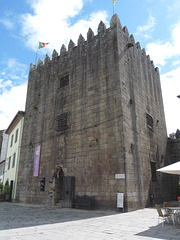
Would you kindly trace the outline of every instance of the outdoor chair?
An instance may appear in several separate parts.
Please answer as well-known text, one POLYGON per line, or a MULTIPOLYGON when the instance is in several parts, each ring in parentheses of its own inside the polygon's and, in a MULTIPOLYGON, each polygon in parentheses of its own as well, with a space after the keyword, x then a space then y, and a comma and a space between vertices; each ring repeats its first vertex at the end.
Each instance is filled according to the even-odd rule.
POLYGON ((168 209, 168 207, 172 207, 172 203, 170 202, 164 202, 163 204, 165 211, 165 213, 170 215, 173 222, 173 224, 175 224, 174 215, 173 211, 170 209, 168 209))
MULTIPOLYGON (((180 222, 180 212, 178 212, 178 222, 180 222)), ((178 200, 178 205, 180 208, 180 200, 178 200)))
POLYGON ((172 207, 172 203, 170 202, 164 202, 163 205, 164 208, 166 213, 169 214, 173 214, 173 211, 169 209, 168 208, 168 207, 172 207))
POLYGON ((156 210, 157 208, 158 216, 158 225, 159 223, 159 219, 162 218, 163 219, 162 226, 164 226, 164 222, 167 221, 169 224, 169 219, 167 218, 171 217, 174 224, 174 222, 173 215, 169 213, 165 213, 167 212, 163 213, 161 208, 160 205, 155 204, 156 210))

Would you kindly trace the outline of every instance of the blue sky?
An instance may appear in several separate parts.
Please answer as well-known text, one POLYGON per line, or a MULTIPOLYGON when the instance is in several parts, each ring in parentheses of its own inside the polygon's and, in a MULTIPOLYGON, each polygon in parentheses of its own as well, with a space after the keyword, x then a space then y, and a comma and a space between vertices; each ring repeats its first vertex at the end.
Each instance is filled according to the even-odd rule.
MULTIPOLYGON (((47 42, 51 43, 47 47, 38 51, 38 58, 44 59, 46 52, 51 56, 54 48, 59 52, 62 44, 68 45, 71 38, 76 44, 80 33, 85 37, 90 26, 96 35, 99 23, 101 20, 109 27, 110 20, 113 14, 113 7, 112 0, 70 0, 66 1, 62 0, 7 0, 1 1, 0 16, 0 93, 0 129, 6 129, 18 110, 25 110, 25 106, 28 76, 30 63, 35 63, 37 45, 38 41, 47 42)), ((180 126, 180 99, 176 97, 180 94, 180 0, 116 0, 115 11, 119 16, 122 26, 127 26, 129 34, 133 34, 136 42, 140 42, 141 48, 145 48, 146 52, 154 62, 155 67, 159 67, 165 112, 168 134, 176 131, 180 126)))

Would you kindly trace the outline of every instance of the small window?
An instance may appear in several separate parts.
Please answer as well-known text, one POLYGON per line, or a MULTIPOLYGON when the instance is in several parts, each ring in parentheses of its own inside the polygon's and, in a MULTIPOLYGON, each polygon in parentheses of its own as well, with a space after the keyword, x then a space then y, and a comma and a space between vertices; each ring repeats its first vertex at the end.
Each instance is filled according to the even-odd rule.
POLYGON ((15 140, 15 144, 17 142, 18 136, 18 128, 16 131, 15 140))
POLYGON ((14 168, 15 164, 16 153, 14 153, 13 156, 12 168, 14 168))
POLYGON ((69 85, 69 75, 65 75, 67 76, 62 76, 64 77, 60 78, 60 88, 64 87, 65 86, 69 85))
POLYGON ((8 171, 10 169, 11 161, 11 157, 9 157, 8 167, 8 171))
POLYGON ((157 180, 156 169, 156 163, 152 162, 151 163, 151 169, 152 181, 156 181, 157 180))
POLYGON ((11 137, 11 143, 10 147, 12 147, 13 143, 14 133, 11 137))
POLYGON ((68 129, 67 119, 68 117, 68 113, 65 113, 58 115, 56 119, 57 123, 56 121, 56 130, 59 131, 64 131, 68 129))
POLYGON ((154 124, 152 116, 150 114, 146 113, 147 126, 151 128, 152 130, 153 128, 154 124))

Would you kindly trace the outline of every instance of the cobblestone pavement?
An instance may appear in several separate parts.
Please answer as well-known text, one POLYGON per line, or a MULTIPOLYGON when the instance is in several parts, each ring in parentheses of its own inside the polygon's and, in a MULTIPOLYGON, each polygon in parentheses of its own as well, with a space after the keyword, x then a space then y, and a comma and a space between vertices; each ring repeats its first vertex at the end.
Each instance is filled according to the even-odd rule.
POLYGON ((122 213, 106 211, 92 211, 73 209, 61 209, 57 207, 49 208, 42 206, 26 205, 2 202, 0 204, 0 240, 14 240, 18 239, 23 240, 50 240, 54 239, 67 240, 85 240, 89 239, 94 240, 118 240, 116 239, 125 240, 148 240, 152 239, 161 240, 180 240, 180 227, 175 227, 172 223, 168 224, 166 223, 162 227, 162 220, 158 225, 158 218, 156 209, 152 208, 147 208, 127 213, 122 213))

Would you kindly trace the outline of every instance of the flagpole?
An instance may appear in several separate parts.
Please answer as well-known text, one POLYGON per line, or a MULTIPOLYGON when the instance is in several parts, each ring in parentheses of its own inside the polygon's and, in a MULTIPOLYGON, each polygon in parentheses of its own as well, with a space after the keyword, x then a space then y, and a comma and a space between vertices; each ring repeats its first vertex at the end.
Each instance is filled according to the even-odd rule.
POLYGON ((36 66, 37 60, 37 54, 38 50, 37 48, 36 55, 35 64, 36 66))
MULTIPOLYGON (((37 45, 36 57, 35 62, 35 66, 37 63, 37 57, 38 51, 38 47, 37 45)), ((39 45, 39 40, 38 43, 39 45)))
POLYGON ((114 6, 116 2, 116 0, 113 0, 113 16, 114 14, 114 6))

